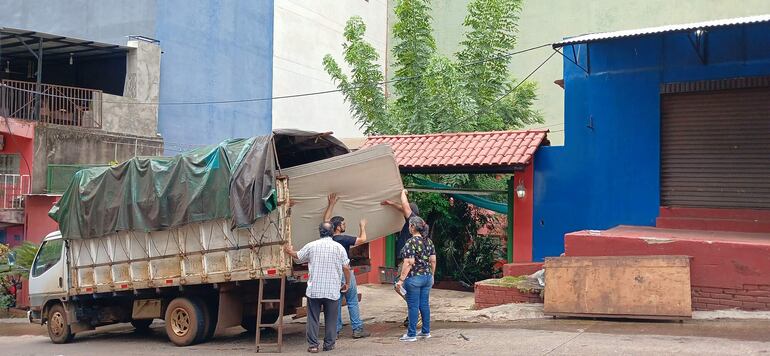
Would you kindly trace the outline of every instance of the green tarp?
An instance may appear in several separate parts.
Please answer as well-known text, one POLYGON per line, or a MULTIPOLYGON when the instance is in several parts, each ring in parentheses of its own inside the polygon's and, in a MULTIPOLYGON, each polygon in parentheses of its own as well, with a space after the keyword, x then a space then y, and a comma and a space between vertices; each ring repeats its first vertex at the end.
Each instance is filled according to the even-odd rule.
MULTIPOLYGON (((507 214, 508 210, 507 204, 501 203, 467 194, 449 194, 454 198, 475 206, 493 211, 502 214, 507 214)), ((430 188, 446 189, 450 189, 453 187, 428 180, 416 177, 413 177, 416 183, 422 186, 430 188)))
POLYGON ((117 166, 89 168, 78 171, 60 200, 48 213, 56 221, 64 237, 68 239, 81 239, 98 237, 121 231, 153 231, 167 229, 190 223, 223 218, 232 218, 232 228, 250 226, 257 219, 269 213, 276 206, 275 185, 275 154, 271 135, 241 139, 226 140, 218 145, 201 148, 172 157, 136 157, 117 166))

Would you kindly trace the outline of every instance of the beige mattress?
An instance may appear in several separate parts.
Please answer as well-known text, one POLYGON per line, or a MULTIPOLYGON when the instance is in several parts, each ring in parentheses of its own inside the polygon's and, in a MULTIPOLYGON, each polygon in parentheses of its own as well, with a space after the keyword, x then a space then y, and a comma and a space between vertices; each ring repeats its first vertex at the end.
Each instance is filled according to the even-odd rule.
POLYGON ((319 237, 318 226, 322 221, 327 204, 327 196, 331 193, 338 193, 339 199, 332 216, 339 215, 344 217, 347 224, 346 234, 357 236, 359 232, 358 220, 365 217, 368 222, 366 230, 369 242, 400 230, 404 222, 403 216, 393 208, 380 205, 381 201, 388 199, 398 201, 403 185, 392 150, 386 145, 379 145, 336 157, 282 170, 282 174, 289 176, 289 192, 291 198, 295 203, 291 210, 291 233, 293 245, 296 250, 319 237))

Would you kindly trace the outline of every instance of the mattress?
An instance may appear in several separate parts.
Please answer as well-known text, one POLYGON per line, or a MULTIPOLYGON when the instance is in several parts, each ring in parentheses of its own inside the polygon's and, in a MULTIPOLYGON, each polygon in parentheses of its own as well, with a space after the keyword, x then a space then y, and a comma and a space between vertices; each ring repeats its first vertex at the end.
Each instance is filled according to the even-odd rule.
POLYGON ((328 202, 327 198, 330 193, 337 193, 339 198, 332 216, 341 216, 345 218, 347 229, 346 234, 355 236, 359 234, 359 220, 364 217, 367 221, 366 230, 369 242, 401 230, 405 219, 397 210, 380 204, 384 199, 398 201, 403 187, 399 171, 391 148, 385 144, 319 161, 284 169, 280 173, 289 177, 289 195, 294 204, 291 210, 291 234, 293 246, 296 250, 319 237, 318 226, 322 221, 328 202))

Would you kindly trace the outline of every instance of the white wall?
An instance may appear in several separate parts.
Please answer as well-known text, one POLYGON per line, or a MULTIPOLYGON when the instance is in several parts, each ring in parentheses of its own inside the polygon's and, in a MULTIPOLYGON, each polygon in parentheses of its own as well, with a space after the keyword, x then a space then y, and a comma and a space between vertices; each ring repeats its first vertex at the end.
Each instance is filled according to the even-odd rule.
MULTIPOLYGON (((362 17, 367 26, 366 38, 377 50, 380 55, 380 62, 384 71, 387 31, 387 0, 321 0, 313 1, 291 0, 275 1, 274 19, 273 66, 273 96, 278 96, 335 89, 337 88, 323 68, 322 61, 324 55, 331 54, 344 69, 348 70, 341 58, 344 26, 349 17, 356 15, 362 17)), ((295 128, 317 131, 333 131, 338 138, 351 138, 364 136, 349 112, 349 105, 345 102, 342 93, 336 93, 296 98, 274 100, 272 112, 272 128, 295 128)))

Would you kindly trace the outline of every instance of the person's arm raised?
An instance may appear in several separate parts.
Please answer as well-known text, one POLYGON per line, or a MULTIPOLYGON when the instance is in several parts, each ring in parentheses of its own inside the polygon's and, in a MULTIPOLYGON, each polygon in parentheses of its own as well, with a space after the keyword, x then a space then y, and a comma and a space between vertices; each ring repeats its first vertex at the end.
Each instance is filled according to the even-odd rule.
POLYGON ((330 222, 333 212, 335 206, 338 200, 338 197, 336 193, 332 193, 328 195, 328 204, 324 214, 324 222, 330 222))
POLYGON ((366 228, 367 221, 365 219, 361 219, 359 223, 359 226, 360 230, 359 235, 356 240, 354 246, 357 246, 362 244, 366 242, 367 241, 366 228))

